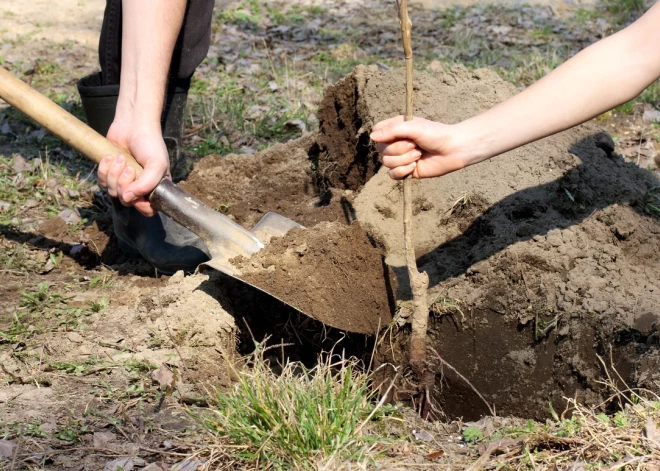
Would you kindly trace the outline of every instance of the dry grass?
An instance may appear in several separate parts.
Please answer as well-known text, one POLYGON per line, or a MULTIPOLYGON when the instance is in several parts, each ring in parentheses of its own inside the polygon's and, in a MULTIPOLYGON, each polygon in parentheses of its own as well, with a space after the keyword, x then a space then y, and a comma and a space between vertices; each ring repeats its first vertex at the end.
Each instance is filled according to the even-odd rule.
POLYGON ((537 425, 523 431, 519 429, 504 430, 480 445, 481 458, 468 469, 485 469, 477 466, 493 466, 498 469, 515 470, 576 469, 585 470, 660 470, 660 433, 657 426, 660 421, 660 398, 648 391, 634 390, 626 386, 612 365, 607 370, 607 379, 602 383, 613 392, 609 399, 599 406, 587 407, 575 399, 567 399, 568 407, 560 417, 551 409, 555 421, 549 421, 544 425, 537 425), (609 416, 601 411, 606 407, 619 409, 609 416))

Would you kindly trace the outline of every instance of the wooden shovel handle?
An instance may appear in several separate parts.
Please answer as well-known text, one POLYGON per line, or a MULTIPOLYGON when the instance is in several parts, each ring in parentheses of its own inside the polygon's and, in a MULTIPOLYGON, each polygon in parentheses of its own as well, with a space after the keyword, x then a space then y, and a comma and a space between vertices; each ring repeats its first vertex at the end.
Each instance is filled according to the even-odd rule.
POLYGON ((137 177, 141 175, 143 169, 130 154, 127 150, 114 144, 46 97, 13 75, 4 68, 0 67, 0 97, 8 103, 25 114, 97 164, 107 155, 115 156, 122 153, 125 157, 127 165, 135 169, 137 177))

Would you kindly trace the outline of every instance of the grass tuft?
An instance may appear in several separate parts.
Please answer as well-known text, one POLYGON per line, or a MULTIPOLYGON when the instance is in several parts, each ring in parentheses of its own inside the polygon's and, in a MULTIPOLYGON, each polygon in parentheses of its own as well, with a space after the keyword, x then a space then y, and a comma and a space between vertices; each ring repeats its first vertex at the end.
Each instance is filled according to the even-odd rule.
POLYGON ((272 465, 274 469, 316 469, 319 462, 335 461, 364 461, 374 457, 370 446, 375 440, 364 433, 363 428, 367 423, 385 418, 393 411, 393 407, 376 404, 377 391, 372 388, 372 376, 362 372, 359 362, 328 355, 311 369, 298 362, 288 362, 277 375, 263 356, 265 349, 259 348, 249 359, 250 367, 239 370, 232 366, 237 380, 230 392, 218 392, 212 404, 213 412, 201 418, 203 425, 221 441, 230 443, 235 451, 233 457, 241 460, 272 465))
POLYGON ((653 216, 660 217, 660 186, 655 186, 647 191, 643 201, 643 205, 644 211, 648 214, 653 216))
POLYGON ((622 25, 629 23, 643 14, 646 9, 645 0, 607 0, 603 3, 607 12, 615 16, 615 24, 622 25))

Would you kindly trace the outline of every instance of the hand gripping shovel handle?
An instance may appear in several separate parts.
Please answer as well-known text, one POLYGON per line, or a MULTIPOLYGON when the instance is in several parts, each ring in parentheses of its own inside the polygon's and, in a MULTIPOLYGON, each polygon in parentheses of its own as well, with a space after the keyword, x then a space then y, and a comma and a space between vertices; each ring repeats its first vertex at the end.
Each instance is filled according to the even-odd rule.
POLYGON ((128 151, 114 144, 69 113, 19 79, 14 76, 4 68, 0 67, 0 96, 8 103, 25 114, 86 156, 92 161, 98 165, 106 155, 114 155, 123 154, 126 158, 126 163, 136 171, 136 177, 140 176, 143 169, 135 160, 128 151))
MULTIPOLYGON (((0 66, 0 97, 8 103, 28 116, 97 164, 107 155, 123 154, 126 158, 126 164, 134 169, 138 178, 144 170, 126 149, 117 146, 6 70, 0 66)), ((164 179, 149 196, 149 200, 156 209, 166 214, 180 224, 194 232, 205 242, 214 258, 218 251, 225 257, 254 253, 264 246, 261 241, 251 232, 207 207, 199 200, 173 184, 170 180, 164 179)))

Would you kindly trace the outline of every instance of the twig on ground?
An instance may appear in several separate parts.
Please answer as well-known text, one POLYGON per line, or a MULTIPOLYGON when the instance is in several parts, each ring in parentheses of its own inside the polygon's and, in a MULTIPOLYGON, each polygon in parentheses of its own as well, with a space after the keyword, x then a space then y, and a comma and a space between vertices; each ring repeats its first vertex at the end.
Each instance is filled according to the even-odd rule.
POLYGON ((115 350, 123 351, 127 351, 133 353, 137 352, 136 351, 136 350, 130 347, 115 343, 103 341, 99 341, 99 345, 103 347, 117 349, 115 350))

